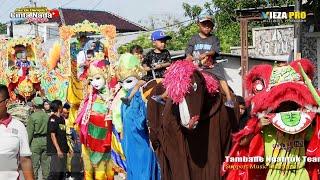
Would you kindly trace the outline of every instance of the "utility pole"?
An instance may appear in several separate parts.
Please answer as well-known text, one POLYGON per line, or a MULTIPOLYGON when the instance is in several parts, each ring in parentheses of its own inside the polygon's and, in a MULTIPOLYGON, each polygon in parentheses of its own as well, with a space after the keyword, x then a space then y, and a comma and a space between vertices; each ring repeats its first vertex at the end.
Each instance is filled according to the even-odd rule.
MULTIPOLYGON (((39 35, 38 25, 35 21, 34 23, 35 31, 35 37, 38 37, 39 35)), ((31 6, 37 7, 36 2, 33 0, 28 1, 30 2, 30 6, 33 7, 31 6)))
POLYGON ((62 25, 66 25, 65 22, 65 20, 63 14, 61 6, 59 9, 58 7, 59 13, 59 14, 61 22, 62 25))
MULTIPOLYGON (((294 59, 301 59, 301 45, 300 47, 301 41, 301 21, 300 23, 299 21, 294 23, 294 59)), ((301 4, 302 4, 301 0, 295 0, 295 9, 294 7, 295 12, 300 12, 301 10, 301 4)))
MULTIPOLYGON (((240 18, 240 29, 241 47, 241 72, 242 82, 245 82, 245 78, 248 70, 248 61, 249 57, 248 48, 248 19, 244 18, 240 18)), ((244 85, 242 85, 242 95, 243 97, 247 97, 246 94, 246 90, 244 85)))
POLYGON ((60 1, 58 2, 59 6, 58 9, 61 23, 63 25, 65 25, 65 22, 64 17, 62 11, 62 6, 60 1))
POLYGON ((9 36, 12 37, 13 37, 13 21, 11 19, 10 23, 9 32, 9 36))

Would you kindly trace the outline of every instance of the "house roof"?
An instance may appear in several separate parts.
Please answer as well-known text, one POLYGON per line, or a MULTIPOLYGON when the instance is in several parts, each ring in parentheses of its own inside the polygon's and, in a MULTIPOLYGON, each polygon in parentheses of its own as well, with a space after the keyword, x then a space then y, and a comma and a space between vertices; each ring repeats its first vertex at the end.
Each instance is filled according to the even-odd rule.
POLYGON ((56 17, 49 20, 49 22, 57 22, 58 24, 62 24, 62 22, 61 18, 63 17, 66 25, 74 25, 74 24, 83 22, 84 20, 88 20, 88 21, 97 23, 98 25, 105 24, 111 24, 116 26, 118 32, 129 32, 142 31, 146 31, 146 28, 143 27, 122 17, 121 17, 110 12, 93 10, 70 9, 61 8, 59 9, 61 14, 62 11, 62 16, 60 13, 60 17, 56 18, 56 17))

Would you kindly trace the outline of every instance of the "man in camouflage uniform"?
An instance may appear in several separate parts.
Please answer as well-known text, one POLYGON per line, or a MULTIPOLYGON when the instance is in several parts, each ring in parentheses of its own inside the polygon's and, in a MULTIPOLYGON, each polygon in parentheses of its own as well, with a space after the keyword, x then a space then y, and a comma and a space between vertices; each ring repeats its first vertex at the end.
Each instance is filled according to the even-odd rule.
POLYGON ((34 111, 29 117, 27 124, 27 128, 29 143, 31 150, 32 154, 31 159, 32 157, 33 171, 34 169, 35 178, 38 179, 38 171, 41 164, 42 172, 42 179, 46 180, 49 174, 50 166, 50 158, 47 154, 47 138, 46 140, 47 132, 47 126, 49 118, 48 114, 42 109, 43 107, 43 101, 41 97, 35 97, 33 100, 34 111))

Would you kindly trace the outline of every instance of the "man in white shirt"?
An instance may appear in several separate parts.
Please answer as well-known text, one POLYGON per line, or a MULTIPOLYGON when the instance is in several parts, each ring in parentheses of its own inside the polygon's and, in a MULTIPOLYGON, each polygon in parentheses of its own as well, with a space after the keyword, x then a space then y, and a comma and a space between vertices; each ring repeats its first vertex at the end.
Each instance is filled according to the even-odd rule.
POLYGON ((7 106, 9 99, 9 95, 8 88, 4 85, 0 85, 0 163, 0 180, 15 180, 19 179, 19 175, 18 168, 20 163, 22 169, 25 180, 34 180, 33 173, 31 158, 31 152, 29 147, 27 131, 23 123, 18 120, 14 119, 11 115, 7 113, 7 106))

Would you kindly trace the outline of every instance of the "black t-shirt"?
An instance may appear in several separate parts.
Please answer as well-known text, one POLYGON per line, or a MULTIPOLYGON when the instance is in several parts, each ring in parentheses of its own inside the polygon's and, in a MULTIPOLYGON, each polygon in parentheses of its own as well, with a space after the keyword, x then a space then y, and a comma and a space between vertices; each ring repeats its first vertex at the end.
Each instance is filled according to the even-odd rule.
POLYGON ((60 148, 63 153, 68 153, 69 149, 67 142, 66 132, 66 128, 65 121, 63 117, 59 117, 55 115, 51 115, 49 118, 48 126, 47 145, 47 151, 49 155, 52 154, 56 154, 57 152, 55 147, 52 141, 51 137, 51 133, 55 133, 58 144, 60 148))
MULTIPOLYGON (((171 56, 168 50, 165 49, 159 53, 154 52, 154 50, 149 51, 146 55, 142 63, 143 64, 147 65, 148 67, 152 68, 153 65, 165 63, 171 63, 171 56)), ((160 68, 162 69, 158 69, 154 70, 156 78, 162 78, 164 75, 164 71, 165 73, 166 68, 160 68)), ((153 79, 152 71, 148 71, 147 75, 143 78, 144 80, 148 81, 152 79, 153 79)))

